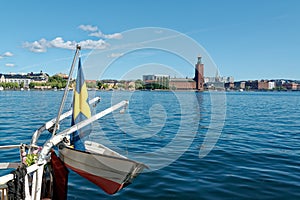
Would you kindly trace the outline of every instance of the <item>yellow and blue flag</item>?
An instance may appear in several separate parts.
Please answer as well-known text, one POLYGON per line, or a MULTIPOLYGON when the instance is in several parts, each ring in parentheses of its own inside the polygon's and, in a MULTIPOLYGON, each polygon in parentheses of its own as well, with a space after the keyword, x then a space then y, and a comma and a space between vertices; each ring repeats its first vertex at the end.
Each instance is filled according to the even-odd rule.
MULTIPOLYGON (((79 58, 77 75, 76 82, 76 86, 74 92, 73 102, 73 106, 72 125, 73 125, 91 117, 91 112, 90 107, 88 101, 88 94, 87 89, 81 64, 81 59, 79 58)), ((73 144, 75 149, 81 150, 85 150, 84 144, 82 140, 87 136, 89 135, 92 129, 92 125, 88 125, 82 128, 83 129, 78 130, 71 135, 71 144, 73 144)))

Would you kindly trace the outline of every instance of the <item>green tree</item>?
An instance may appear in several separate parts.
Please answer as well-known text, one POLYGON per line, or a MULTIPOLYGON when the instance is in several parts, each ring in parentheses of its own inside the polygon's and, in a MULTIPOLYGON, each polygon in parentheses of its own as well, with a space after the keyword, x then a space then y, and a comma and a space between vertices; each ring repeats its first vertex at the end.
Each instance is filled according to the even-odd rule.
POLYGON ((145 85, 143 81, 139 79, 135 81, 135 89, 139 90, 144 89, 145 89, 145 85))
POLYGON ((24 88, 24 82, 21 82, 19 85, 20 88, 24 88))
POLYGON ((98 88, 98 89, 102 89, 103 85, 104 84, 100 81, 97 81, 96 84, 98 88))
POLYGON ((109 85, 105 83, 104 85, 103 83, 103 89, 108 89, 109 85))
POLYGON ((61 77, 57 75, 53 75, 55 76, 50 76, 48 80, 47 84, 43 85, 46 86, 57 87, 58 89, 66 87, 67 80, 66 80, 61 77))
POLYGON ((60 82, 56 84, 58 85, 56 86, 58 89, 63 88, 63 84, 64 83, 60 82))
POLYGON ((125 89, 125 84, 123 83, 118 83, 117 86, 119 88, 125 89))
POLYGON ((31 88, 31 89, 35 87, 35 83, 31 82, 30 81, 29 88, 31 88))
POLYGON ((87 83, 86 84, 87 88, 96 88, 97 87, 97 83, 93 82, 89 82, 87 83))

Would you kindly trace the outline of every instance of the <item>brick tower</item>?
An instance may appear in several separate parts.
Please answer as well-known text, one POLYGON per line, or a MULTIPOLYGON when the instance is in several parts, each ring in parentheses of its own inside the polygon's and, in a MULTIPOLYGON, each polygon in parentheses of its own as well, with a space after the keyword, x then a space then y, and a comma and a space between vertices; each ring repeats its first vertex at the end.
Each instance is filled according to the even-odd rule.
POLYGON ((201 91, 205 90, 204 89, 204 65, 202 63, 201 58, 202 58, 199 54, 197 64, 195 66, 195 75, 194 79, 196 83, 196 90, 201 91))

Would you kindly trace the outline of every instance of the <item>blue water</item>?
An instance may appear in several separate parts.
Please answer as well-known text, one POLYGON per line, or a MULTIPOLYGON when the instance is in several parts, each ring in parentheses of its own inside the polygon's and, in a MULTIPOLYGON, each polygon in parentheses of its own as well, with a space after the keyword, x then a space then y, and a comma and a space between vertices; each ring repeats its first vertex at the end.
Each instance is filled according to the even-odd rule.
MULTIPOLYGON (((114 195, 107 195, 100 189, 71 171, 69 181, 68 199, 87 199, 87 194, 90 199, 239 199, 300 199, 300 92, 241 92, 213 93, 205 92, 201 93, 187 92, 137 92, 90 92, 91 97, 100 95, 102 100, 94 112, 105 109, 113 103, 123 99, 130 99, 126 114, 121 115, 116 112, 106 116, 94 124, 90 139, 103 143, 113 149, 133 159, 143 162, 151 168, 136 178, 131 185, 114 195), (221 116, 216 127, 210 126, 214 107, 218 116, 226 113, 224 122, 221 116), (199 151, 203 147, 212 145, 216 142, 211 151, 204 158, 199 158, 199 151), (225 101, 214 102, 212 96, 222 96, 226 95, 225 101), (211 138, 208 143, 204 145, 205 137, 211 138)), ((0 91, 0 145, 29 143, 33 132, 45 122, 56 116, 62 95, 62 91, 0 91)), ((18 152, 11 150, 1 151, 1 162, 18 160, 18 152)), ((41 137, 41 145, 50 135, 46 133, 41 137)), ((66 109, 71 107, 71 95, 69 95, 66 109)), ((71 121, 67 120, 62 125, 62 129, 67 127, 71 121)), ((4 174, 7 170, 1 170, 0 175, 4 174)))

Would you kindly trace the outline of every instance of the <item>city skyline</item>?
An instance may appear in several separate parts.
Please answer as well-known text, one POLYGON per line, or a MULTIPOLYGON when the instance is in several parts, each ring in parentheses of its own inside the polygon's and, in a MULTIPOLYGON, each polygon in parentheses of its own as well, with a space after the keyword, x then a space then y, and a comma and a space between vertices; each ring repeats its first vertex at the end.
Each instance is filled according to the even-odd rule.
MULTIPOLYGON (((293 82, 299 82, 300 84, 300 79, 277 78, 263 79, 249 79, 237 80, 232 76, 215 76, 209 77, 203 76, 204 83, 213 82, 218 82, 231 83, 235 82, 256 81, 280 81, 278 80, 293 82)), ((110 80, 119 81, 130 81, 143 80, 145 76, 163 76, 167 77, 167 76, 171 79, 193 79, 196 77, 180 77, 172 76, 167 74, 163 74, 159 73, 161 74, 143 74, 142 76, 135 79, 115 79, 111 78, 95 79, 86 79, 86 81, 106 81, 110 80)), ((25 76, 23 77, 29 76, 33 74, 44 74, 49 76, 50 77, 57 76, 64 77, 64 79, 68 79, 68 74, 66 74, 59 72, 56 73, 51 75, 46 72, 41 71, 39 72, 32 72, 12 73, 1 73, 0 71, 0 79, 2 75, 3 76, 5 77, 7 75, 12 76, 16 75, 17 76, 25 76)))
MULTIPOLYGON (((241 2, 232 0, 224 2, 220 1, 166 1, 158 3, 147 1, 131 1, 130 3, 121 1, 100 1, 80 3, 69 1, 54 1, 41 3, 37 1, 22 2, 6 1, 2 3, 3 9, 0 15, 4 20, 2 24, 2 39, 0 51, 0 73, 36 72, 43 71, 47 72, 51 75, 58 72, 67 73, 74 53, 76 43, 80 43, 83 48, 82 56, 84 62, 94 47, 106 49, 113 42, 120 42, 124 41, 123 32, 129 30, 146 27, 160 27, 174 30, 194 40, 205 49, 218 68, 221 76, 233 76, 235 80, 272 79, 287 79, 298 80, 300 76, 299 59, 297 53, 300 49, 299 33, 300 13, 298 12, 300 5, 299 1, 247 1, 241 2)), ((112 64, 118 67, 111 67, 104 75, 108 78, 115 78, 122 77, 125 73, 142 64, 149 64, 153 61, 160 66, 170 67, 183 77, 192 77, 194 71, 191 64, 178 57, 157 51, 138 51, 132 55, 113 53, 108 56, 121 58, 112 64)), ((151 69, 156 73, 159 67, 151 69)), ((196 57, 199 52, 195 52, 195 63, 196 57)))

